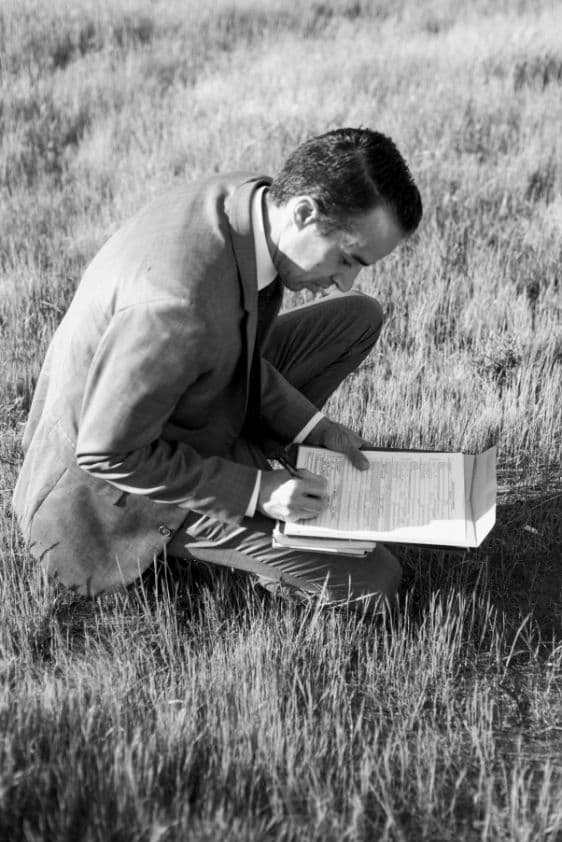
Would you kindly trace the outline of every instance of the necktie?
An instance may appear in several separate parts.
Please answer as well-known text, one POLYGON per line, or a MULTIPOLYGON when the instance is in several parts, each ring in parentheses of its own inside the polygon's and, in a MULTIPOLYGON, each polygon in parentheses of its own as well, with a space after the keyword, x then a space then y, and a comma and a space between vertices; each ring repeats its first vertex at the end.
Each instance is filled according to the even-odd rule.
POLYGON ((258 292, 257 323, 256 336, 251 365, 248 403, 246 417, 246 427, 252 431, 252 437, 259 436, 259 425, 261 394, 260 357, 266 338, 278 312, 282 296, 282 285, 278 276, 274 281, 258 292))
POLYGON ((281 301, 282 285, 278 276, 275 280, 259 291, 258 296, 257 323, 256 347, 261 347, 270 328, 277 314, 281 301))

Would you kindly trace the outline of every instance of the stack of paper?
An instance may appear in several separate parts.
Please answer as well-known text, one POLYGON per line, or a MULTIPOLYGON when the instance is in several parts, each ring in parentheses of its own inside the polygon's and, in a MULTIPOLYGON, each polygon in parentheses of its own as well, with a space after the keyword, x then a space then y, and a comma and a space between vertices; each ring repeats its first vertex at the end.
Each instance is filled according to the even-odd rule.
POLYGON ((321 515, 314 519, 278 524, 274 534, 275 545, 362 555, 370 550, 376 541, 463 547, 478 547, 495 523, 496 485, 496 451, 494 447, 479 455, 456 453, 379 450, 363 450, 370 463, 369 470, 356 470, 344 455, 320 448, 300 446, 296 466, 326 477, 330 491, 329 505, 321 515))
POLYGON ((287 523, 278 522, 274 528, 272 544, 276 547, 287 547, 310 551, 319 551, 347 555, 364 555, 374 549, 376 542, 372 541, 349 540, 330 537, 309 537, 302 535, 296 536, 286 533, 287 523))

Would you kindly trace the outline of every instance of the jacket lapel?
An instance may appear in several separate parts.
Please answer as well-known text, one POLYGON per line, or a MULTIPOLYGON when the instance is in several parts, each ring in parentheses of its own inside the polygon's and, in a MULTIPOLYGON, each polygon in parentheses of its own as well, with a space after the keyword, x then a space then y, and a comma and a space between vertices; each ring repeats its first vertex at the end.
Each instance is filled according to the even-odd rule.
POLYGON ((226 211, 230 226, 230 234, 239 277, 242 299, 242 305, 245 311, 246 381, 246 395, 248 395, 250 373, 256 340, 258 303, 257 276, 254 241, 251 220, 251 205, 254 192, 261 186, 271 183, 271 179, 265 176, 251 176, 234 190, 226 211))

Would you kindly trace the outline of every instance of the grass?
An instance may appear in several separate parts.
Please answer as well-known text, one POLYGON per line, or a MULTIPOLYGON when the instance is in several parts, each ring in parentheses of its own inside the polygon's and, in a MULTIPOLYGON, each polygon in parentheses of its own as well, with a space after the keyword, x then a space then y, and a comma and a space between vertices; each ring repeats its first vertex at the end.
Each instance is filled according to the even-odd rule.
POLYGON ((12 840, 397 840, 561 840, 562 536, 561 524, 562 334, 560 329, 562 53, 559 42, 561 10, 548 0, 462 4, 456 0, 296 3, 271 0, 208 4, 131 0, 113 2, 6 0, 0 11, 0 391, 0 723, 0 837, 12 840), (395 614, 376 624, 362 614, 295 605, 260 594, 243 576, 199 568, 152 571, 129 592, 88 602, 47 585, 18 537, 8 504, 21 456, 21 432, 43 353, 89 258, 126 216, 167 185, 214 170, 252 168, 272 173, 289 150, 307 136, 341 125, 371 125, 392 135, 410 162, 424 196, 425 216, 420 232, 404 248, 360 277, 360 287, 378 297, 387 313, 386 329, 374 354, 331 400, 332 413, 381 445, 478 450, 494 439, 499 444, 498 526, 480 549, 469 553, 398 547, 406 571, 403 592, 395 614))

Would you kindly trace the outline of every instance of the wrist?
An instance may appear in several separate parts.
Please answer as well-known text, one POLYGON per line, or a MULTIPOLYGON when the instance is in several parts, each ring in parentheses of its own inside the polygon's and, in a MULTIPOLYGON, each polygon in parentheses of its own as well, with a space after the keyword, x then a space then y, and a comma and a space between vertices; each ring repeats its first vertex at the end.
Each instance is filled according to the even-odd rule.
POLYGON ((319 446, 323 444, 326 432, 332 422, 324 416, 310 432, 304 441, 304 443, 314 446, 319 446))

